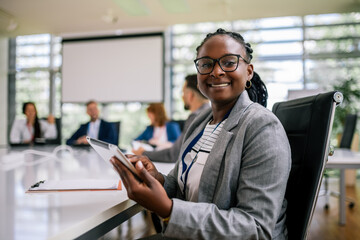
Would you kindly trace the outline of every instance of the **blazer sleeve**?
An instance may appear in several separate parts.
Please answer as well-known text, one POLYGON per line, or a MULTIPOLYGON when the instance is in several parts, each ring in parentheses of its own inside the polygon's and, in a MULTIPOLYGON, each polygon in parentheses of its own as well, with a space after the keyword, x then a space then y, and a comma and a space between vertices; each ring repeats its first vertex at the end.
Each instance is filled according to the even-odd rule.
MULTIPOLYGON (((182 236, 187 239, 270 239, 274 238, 285 239, 278 236, 273 236, 275 225, 281 222, 282 230, 286 232, 285 220, 283 216, 286 208, 286 202, 284 196, 291 163, 290 149, 286 135, 280 123, 273 117, 269 120, 265 119, 270 115, 262 116, 260 112, 256 118, 249 118, 248 123, 239 127, 239 132, 233 132, 235 135, 230 144, 226 146, 223 174, 218 173, 217 186, 213 197, 212 193, 207 193, 211 198, 210 202, 200 201, 196 203, 185 201, 179 198, 173 198, 173 205, 170 220, 164 232, 165 237, 173 237, 182 236)), ((166 177, 164 186, 169 196, 174 197, 177 191, 175 181, 179 162, 177 162, 175 169, 166 177)), ((206 193, 207 189, 201 190, 206 193)), ((222 144, 220 140, 216 143, 222 144)))
POLYGON ((171 142, 175 142, 181 134, 181 132, 179 124, 174 122, 168 122, 166 125, 168 141, 171 142))
POLYGON ((68 145, 73 145, 75 144, 77 139, 81 137, 86 135, 87 134, 87 130, 88 126, 89 123, 85 123, 87 124, 82 124, 78 130, 66 141, 67 146, 68 145))

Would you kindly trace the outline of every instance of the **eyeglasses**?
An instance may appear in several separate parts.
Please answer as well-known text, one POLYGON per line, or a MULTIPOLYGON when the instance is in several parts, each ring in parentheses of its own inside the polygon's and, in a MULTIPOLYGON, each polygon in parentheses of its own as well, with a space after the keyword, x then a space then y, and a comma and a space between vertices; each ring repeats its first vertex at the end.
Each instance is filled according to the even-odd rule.
POLYGON ((216 59, 215 59, 208 57, 204 57, 198 58, 194 60, 195 65, 199 74, 205 75, 211 73, 213 70, 216 63, 217 62, 222 70, 225 72, 231 72, 235 71, 238 67, 239 62, 239 58, 241 58, 245 63, 249 64, 250 63, 241 56, 242 55, 232 54, 228 54, 216 59))

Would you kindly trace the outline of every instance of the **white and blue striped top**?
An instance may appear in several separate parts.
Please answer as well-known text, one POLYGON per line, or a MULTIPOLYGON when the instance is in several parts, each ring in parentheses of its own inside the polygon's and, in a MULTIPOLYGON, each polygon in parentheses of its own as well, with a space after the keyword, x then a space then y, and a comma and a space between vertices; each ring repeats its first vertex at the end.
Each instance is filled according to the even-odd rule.
MULTIPOLYGON (((190 152, 186 154, 184 160, 187 166, 190 166, 192 161, 194 161, 192 167, 183 173, 183 179, 185 178, 185 174, 189 171, 187 179, 185 196, 187 201, 197 202, 198 198, 198 189, 203 169, 209 155, 221 131, 226 120, 226 119, 217 126, 217 124, 210 125, 209 122, 205 127, 203 135, 201 137, 191 150, 190 152)), ((180 163, 179 170, 178 183, 182 192, 184 188, 184 185, 180 178, 182 174, 182 166, 180 163)))

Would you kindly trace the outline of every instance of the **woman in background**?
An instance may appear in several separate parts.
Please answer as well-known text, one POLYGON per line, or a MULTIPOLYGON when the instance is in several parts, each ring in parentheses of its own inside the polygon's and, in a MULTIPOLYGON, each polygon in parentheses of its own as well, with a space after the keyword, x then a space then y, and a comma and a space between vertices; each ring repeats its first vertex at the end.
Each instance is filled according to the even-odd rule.
POLYGON ((144 132, 139 135, 134 141, 144 141, 149 144, 156 147, 157 150, 165 148, 171 147, 178 137, 180 136, 181 132, 180 128, 178 124, 174 122, 169 122, 163 103, 151 103, 147 108, 147 114, 152 124, 147 127, 144 132))
POLYGON ((25 102, 23 105, 23 113, 26 117, 26 119, 19 119, 15 120, 12 126, 10 137, 10 143, 15 144, 28 144, 33 142, 37 139, 43 138, 48 139, 55 139, 57 136, 57 131, 55 123, 55 118, 51 115, 48 116, 47 120, 40 120, 37 115, 36 105, 32 102, 25 102))

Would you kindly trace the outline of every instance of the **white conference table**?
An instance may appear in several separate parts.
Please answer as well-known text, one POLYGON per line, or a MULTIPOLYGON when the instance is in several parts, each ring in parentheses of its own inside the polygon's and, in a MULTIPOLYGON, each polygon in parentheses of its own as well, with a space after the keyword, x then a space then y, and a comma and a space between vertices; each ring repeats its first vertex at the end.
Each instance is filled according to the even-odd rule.
POLYGON ((325 168, 334 169, 339 169, 340 171, 339 194, 340 192, 339 205, 339 225, 346 225, 346 204, 345 200, 346 196, 345 175, 345 169, 360 169, 360 152, 352 151, 348 149, 335 149, 333 156, 328 156, 328 161, 325 168))
MULTIPOLYGON (((66 146, 52 147, 38 146, 33 148, 23 147, 0 149, 0 231, 0 239, 14 240, 49 239, 95 239, 100 237, 144 209, 133 201, 128 199, 125 188, 120 191, 84 191, 40 193, 25 193, 30 186, 41 180, 84 179, 119 179, 118 175, 91 148, 83 148, 73 149, 66 146)), ((165 171, 169 170, 173 164, 156 164, 165 171)))

